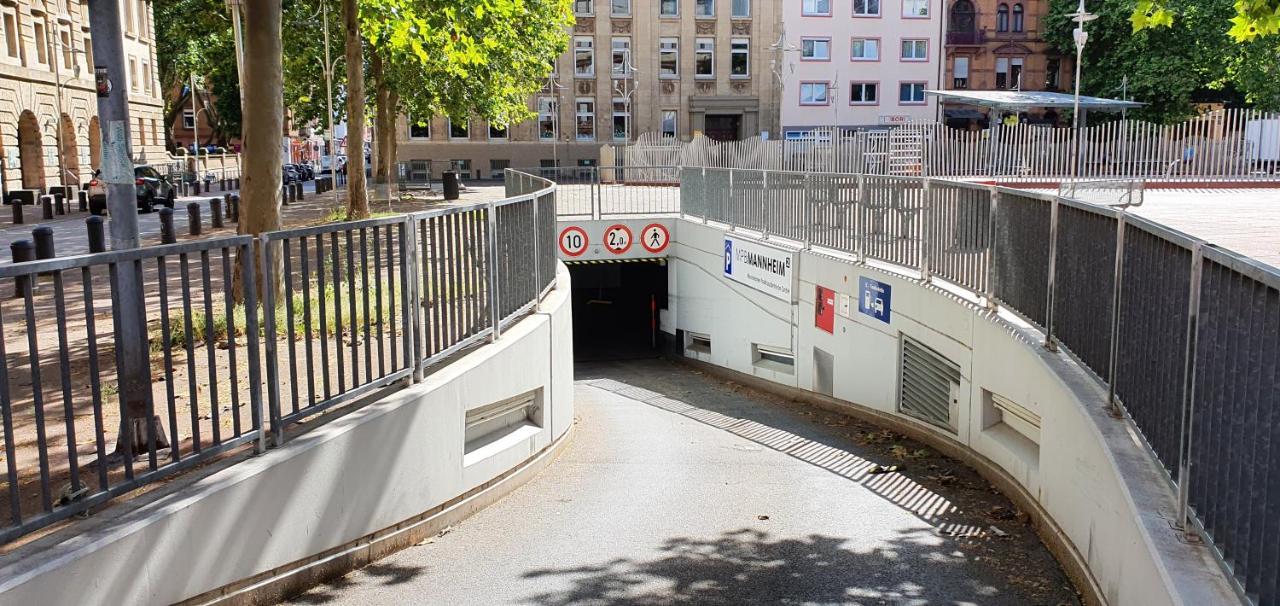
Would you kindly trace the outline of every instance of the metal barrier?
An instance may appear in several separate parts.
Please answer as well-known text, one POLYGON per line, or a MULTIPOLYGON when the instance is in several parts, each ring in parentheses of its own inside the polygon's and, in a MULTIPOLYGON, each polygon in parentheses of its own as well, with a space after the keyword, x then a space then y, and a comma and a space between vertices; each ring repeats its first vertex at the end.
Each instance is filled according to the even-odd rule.
POLYGON ((557 199, 556 216, 567 219, 597 219, 636 216, 674 215, 680 211, 679 184, 679 168, 670 166, 631 166, 627 167, 551 167, 506 169, 505 180, 507 196, 528 193, 518 181, 520 175, 535 175, 557 183, 557 199))
POLYGON ((422 377, 424 372, 470 346, 492 339, 538 305, 555 283, 556 187, 548 180, 525 175, 530 193, 507 199, 384 218, 0 266, 0 280, 15 297, 0 300, 0 407, 3 419, 3 474, 0 485, 10 504, 0 514, 0 543, 100 506, 111 499, 251 443, 259 449, 284 443, 297 422, 422 377), (151 382, 136 391, 119 384, 124 323, 139 323, 149 342, 133 349, 150 352, 151 382), (140 272, 146 309, 125 311, 114 306, 122 270, 140 272), (136 441, 122 415, 147 427, 136 441), (145 444, 141 458, 119 455, 135 442, 145 444), (107 439, 119 426, 118 451, 107 439), (44 342, 56 335, 56 347, 44 342))
POLYGON ((924 280, 943 279, 971 290, 991 304, 1004 305, 1044 331, 1046 347, 1062 347, 1110 388, 1109 406, 1131 420, 1180 496, 1176 524, 1210 542, 1243 594, 1259 604, 1280 601, 1280 522, 1274 512, 1280 501, 1280 403, 1280 271, 1117 209, 1050 195, 936 179, 708 168, 683 168, 680 181, 682 214, 695 219, 758 232, 761 238, 783 237, 805 247, 820 246, 917 270, 924 280))

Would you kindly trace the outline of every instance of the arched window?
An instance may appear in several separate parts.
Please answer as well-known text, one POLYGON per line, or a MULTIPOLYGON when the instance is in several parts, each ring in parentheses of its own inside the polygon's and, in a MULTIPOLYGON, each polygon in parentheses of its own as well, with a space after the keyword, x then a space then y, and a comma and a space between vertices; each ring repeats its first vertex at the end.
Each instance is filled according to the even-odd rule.
POLYGON ((1013 6, 1012 19, 1012 32, 1024 32, 1024 11, 1023 4, 1018 3, 1013 6))
POLYGON ((970 0, 957 0, 953 5, 950 16, 949 25, 949 30, 953 32, 971 32, 975 31, 975 8, 973 4, 970 0))
POLYGON ((1009 32, 1009 14, 1010 10, 1008 4, 1002 3, 998 6, 997 15, 997 32, 1009 32))

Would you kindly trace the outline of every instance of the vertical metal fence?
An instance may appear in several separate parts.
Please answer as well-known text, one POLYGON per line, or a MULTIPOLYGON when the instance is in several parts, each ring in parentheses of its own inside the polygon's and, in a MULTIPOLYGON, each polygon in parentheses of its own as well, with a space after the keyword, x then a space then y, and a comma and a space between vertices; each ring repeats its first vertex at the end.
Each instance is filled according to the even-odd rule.
POLYGON ((3 442, 0 489, 9 499, 0 512, 0 541, 5 543, 240 447, 282 444, 297 424, 322 412, 378 394, 389 385, 411 382, 458 351, 492 338, 536 306, 555 283, 556 186, 546 179, 524 174, 525 193, 504 200, 353 222, 0 266, 0 407, 3 442), (116 370, 122 366, 121 324, 142 323, 152 376, 140 389, 130 389, 116 370), (137 272, 143 285, 145 309, 126 310, 116 307, 123 272, 137 272), (143 445, 136 456, 121 456, 133 443, 143 445))
POLYGON ((1274 515, 1280 501, 1280 389, 1280 271, 1116 209, 1049 195, 937 179, 711 168, 683 168, 679 187, 684 215, 754 232, 763 238, 782 237, 804 246, 821 246, 919 271, 924 280, 939 279, 960 285, 996 304, 1004 305, 1045 332, 1047 347, 1062 347, 1110 388, 1108 406, 1127 415, 1179 494, 1178 524, 1190 532, 1202 532, 1245 595, 1259 605, 1280 601, 1280 517, 1274 515))

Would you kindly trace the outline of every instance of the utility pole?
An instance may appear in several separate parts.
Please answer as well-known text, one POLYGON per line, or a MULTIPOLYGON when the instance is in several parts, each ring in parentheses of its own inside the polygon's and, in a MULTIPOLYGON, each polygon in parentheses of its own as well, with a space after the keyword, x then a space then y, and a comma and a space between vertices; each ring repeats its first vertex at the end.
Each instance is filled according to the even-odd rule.
MULTIPOLYGON (((109 229, 111 248, 117 250, 138 248, 140 244, 135 183, 129 126, 128 85, 118 0, 89 0, 89 7, 99 119, 102 125, 102 180, 105 184, 107 204, 110 216, 109 229)), ((121 413, 121 424, 115 453, 128 459, 147 450, 148 443, 154 441, 157 449, 167 444, 160 425, 148 419, 151 396, 150 372, 141 276, 132 262, 117 265, 112 306, 119 318, 115 342, 121 413)))

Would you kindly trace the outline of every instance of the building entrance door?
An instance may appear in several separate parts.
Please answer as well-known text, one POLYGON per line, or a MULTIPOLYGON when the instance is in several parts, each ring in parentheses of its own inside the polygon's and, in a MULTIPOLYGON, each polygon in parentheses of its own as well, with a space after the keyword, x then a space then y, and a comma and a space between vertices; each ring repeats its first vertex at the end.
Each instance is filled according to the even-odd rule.
POLYGON ((707 115, 705 118, 705 135, 713 140, 722 141, 733 141, 741 139, 742 115, 707 115))

